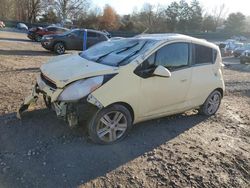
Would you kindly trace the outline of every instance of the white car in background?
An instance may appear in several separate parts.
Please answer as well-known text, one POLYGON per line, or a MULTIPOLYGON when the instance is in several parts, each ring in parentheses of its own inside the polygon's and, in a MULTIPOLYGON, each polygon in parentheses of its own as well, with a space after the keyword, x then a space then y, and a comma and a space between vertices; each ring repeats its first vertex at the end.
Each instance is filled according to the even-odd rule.
POLYGON ((72 127, 88 120, 85 125, 92 140, 97 143, 104 144, 109 144, 120 140, 127 135, 133 124, 144 121, 183 112, 192 109, 198 109, 204 115, 210 116, 216 113, 220 105, 225 89, 222 72, 223 66, 219 48, 215 45, 206 41, 178 34, 146 34, 130 38, 106 41, 93 46, 80 54, 60 56, 41 66, 41 74, 37 77, 37 82, 30 96, 26 98, 18 113, 18 118, 23 111, 27 109, 32 102, 36 102, 39 94, 43 95, 46 105, 50 108, 54 109, 58 117, 64 119, 72 127))
POLYGON ((4 28, 5 26, 4 22, 0 20, 0 28, 4 28))

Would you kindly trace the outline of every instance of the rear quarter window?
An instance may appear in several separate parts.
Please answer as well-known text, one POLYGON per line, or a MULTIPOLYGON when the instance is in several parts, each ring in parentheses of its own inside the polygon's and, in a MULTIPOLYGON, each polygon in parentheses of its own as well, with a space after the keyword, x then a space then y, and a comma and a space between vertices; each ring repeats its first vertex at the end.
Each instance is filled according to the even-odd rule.
POLYGON ((46 29, 49 31, 56 31, 58 29, 54 27, 50 27, 46 29))
POLYGON ((193 46, 193 64, 211 64, 215 63, 217 56, 217 50, 214 49, 206 46, 195 44, 193 46))
POLYGON ((97 37, 97 33, 93 32, 89 32, 87 33, 88 37, 98 38, 97 37))

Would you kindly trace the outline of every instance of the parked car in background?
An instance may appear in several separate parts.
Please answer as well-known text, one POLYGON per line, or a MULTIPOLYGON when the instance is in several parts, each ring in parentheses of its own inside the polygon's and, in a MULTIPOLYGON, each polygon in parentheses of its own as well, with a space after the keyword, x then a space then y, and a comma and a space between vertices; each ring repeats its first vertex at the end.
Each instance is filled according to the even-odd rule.
POLYGON ((31 28, 28 32, 28 33, 27 37, 38 42, 40 42, 42 38, 44 35, 57 34, 63 33, 67 31, 70 31, 66 28, 54 26, 48 26, 50 27, 42 28, 44 27, 39 27, 31 28))
POLYGON ((232 38, 232 39, 243 42, 247 40, 247 38, 243 36, 234 36, 230 38, 232 38))
POLYGON ((0 20, 0 28, 4 28, 5 26, 4 22, 0 20))
POLYGON ((247 50, 243 52, 240 57, 240 62, 241 64, 250 63, 250 50, 247 50))
POLYGON ((146 34, 135 37, 116 40, 109 40, 95 45, 79 54, 67 55, 57 57, 42 65, 40 74, 30 96, 26 98, 18 113, 18 118, 22 112, 28 108, 30 104, 37 101, 39 94, 43 95, 44 100, 48 107, 54 109, 58 117, 64 119, 72 127, 80 124, 85 125, 90 137, 94 142, 102 144, 108 144, 113 143, 122 139, 128 134, 134 124, 144 121, 184 112, 191 109, 198 109, 202 115, 210 116, 216 113, 219 108, 225 89, 222 72, 223 65, 222 60, 218 46, 203 40, 177 34, 146 34))
POLYGON ((26 25, 23 23, 18 23, 16 27, 17 27, 17 29, 24 31, 28 31, 28 29, 27 25, 26 25))
MULTIPOLYGON (((86 29, 75 29, 69 31, 62 34, 48 35, 44 36, 41 41, 42 46, 46 49, 54 52, 60 55, 65 53, 66 50, 77 50, 82 51, 83 49, 83 37, 85 30, 86 29)), ((100 42, 105 41, 109 39, 106 33, 99 31, 87 29, 87 38, 86 45, 87 43, 87 48, 91 47, 91 46, 100 42)))
POLYGON ((245 44, 241 47, 235 48, 233 51, 233 53, 234 57, 238 57, 241 56, 242 53, 247 50, 250 50, 250 43, 246 43, 248 44, 245 44))
POLYGON ((226 43, 226 45, 224 49, 224 54, 227 56, 232 56, 235 49, 243 46, 245 44, 236 41, 232 42, 234 41, 229 41, 231 42, 226 43))

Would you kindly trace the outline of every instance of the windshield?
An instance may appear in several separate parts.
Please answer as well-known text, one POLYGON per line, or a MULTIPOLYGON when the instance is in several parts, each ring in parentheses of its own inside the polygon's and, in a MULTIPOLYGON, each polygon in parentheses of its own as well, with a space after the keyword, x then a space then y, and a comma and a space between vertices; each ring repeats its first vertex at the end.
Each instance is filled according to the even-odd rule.
POLYGON ((133 59, 137 57, 137 56, 146 52, 149 48, 151 46, 156 42, 155 40, 132 38, 129 39, 111 40, 99 43, 99 44, 93 46, 80 54, 80 56, 88 60, 107 65, 114 66, 119 66, 127 64, 133 59))

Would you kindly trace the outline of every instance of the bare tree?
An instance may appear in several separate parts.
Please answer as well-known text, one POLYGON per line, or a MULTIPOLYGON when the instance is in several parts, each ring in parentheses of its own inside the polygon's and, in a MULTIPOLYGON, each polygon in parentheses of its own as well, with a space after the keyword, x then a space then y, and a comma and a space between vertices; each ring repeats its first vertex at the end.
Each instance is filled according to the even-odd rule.
POLYGON ((40 13, 42 7, 41 0, 26 0, 27 6, 27 13, 28 21, 32 23, 36 22, 36 19, 37 17, 40 13))
POLYGON ((227 12, 225 4, 222 4, 222 5, 215 7, 212 12, 212 16, 214 17, 215 25, 215 27, 217 27, 223 23, 223 19, 224 21, 227 13, 227 12))
POLYGON ((88 0, 55 0, 53 4, 53 5, 61 19, 64 20, 69 18, 70 19, 77 19, 80 12, 88 9, 89 5, 89 4, 88 0))
POLYGON ((0 0, 0 19, 8 19, 13 16, 13 1, 11 0, 0 0))

